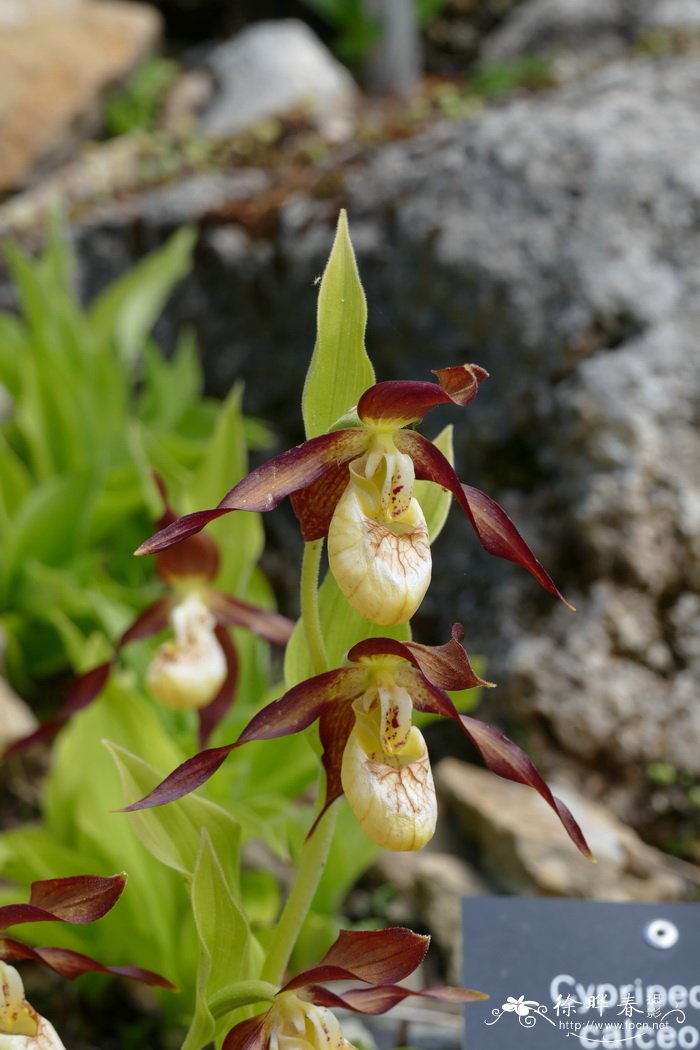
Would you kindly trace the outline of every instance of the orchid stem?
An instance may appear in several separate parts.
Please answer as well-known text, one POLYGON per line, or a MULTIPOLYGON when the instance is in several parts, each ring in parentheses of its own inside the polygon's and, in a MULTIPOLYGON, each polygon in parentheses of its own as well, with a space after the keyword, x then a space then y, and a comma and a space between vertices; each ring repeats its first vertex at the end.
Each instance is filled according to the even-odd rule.
POLYGON ((301 574, 301 591, 300 595, 301 613, 304 630, 313 668, 315 675, 328 670, 328 662, 319 613, 318 590, 320 565, 323 548, 323 538, 305 543, 301 574))
MULTIPOLYGON (((337 807, 331 807, 321 818, 302 848, 295 880, 285 904, 273 935, 261 976, 262 980, 280 985, 300 931, 309 911, 327 861, 335 829, 337 807)), ((301 616, 314 674, 321 674, 329 669, 319 610, 318 591, 320 566, 323 547, 323 538, 305 543, 301 574, 301 616)), ((319 791, 318 808, 322 803, 322 796, 319 791)), ((320 792, 325 781, 322 776, 320 792)))
POLYGON ((337 807, 333 806, 323 815, 313 833, 306 841, 302 850, 295 881, 276 927, 260 978, 277 986, 281 984, 290 957, 317 890, 329 853, 336 825, 337 807))

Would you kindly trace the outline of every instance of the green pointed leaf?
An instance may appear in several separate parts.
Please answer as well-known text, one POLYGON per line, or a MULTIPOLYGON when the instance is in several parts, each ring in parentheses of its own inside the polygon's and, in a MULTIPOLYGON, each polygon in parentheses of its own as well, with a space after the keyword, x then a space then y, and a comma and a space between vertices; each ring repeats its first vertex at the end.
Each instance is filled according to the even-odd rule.
POLYGON ((340 213, 336 235, 319 290, 316 343, 306 378, 302 399, 302 411, 307 439, 326 432, 357 403, 362 393, 375 382, 374 370, 365 349, 364 340, 367 316, 366 302, 349 233, 345 210, 340 213))
MULTIPOLYGON (((414 487, 414 495, 423 510, 432 545, 444 526, 451 504, 452 496, 449 491, 434 483, 427 481, 416 481, 414 487)), ((454 464, 453 435, 453 425, 447 425, 434 440, 433 444, 439 449, 452 465, 454 464)))
MULTIPOLYGON (((410 624, 384 626, 371 623, 350 606, 338 587, 333 574, 328 571, 319 590, 319 607, 321 622, 324 626, 324 635, 330 667, 340 667, 348 650, 359 641, 373 637, 389 637, 399 640, 407 640, 411 638, 410 624)), ((284 668, 285 683, 288 689, 315 674, 304 635, 302 622, 298 621, 286 650, 284 668)))
POLYGON ((89 323, 95 338, 105 345, 113 339, 122 360, 131 364, 138 358, 147 337, 174 287, 189 271, 192 253, 197 234, 193 228, 183 228, 173 235, 163 246, 151 254, 119 280, 111 285, 94 303, 89 314, 89 323))
MULTIPOLYGON (((238 884, 238 857, 240 842, 240 829, 236 821, 222 808, 194 793, 167 806, 130 813, 129 817, 140 840, 150 853, 163 863, 186 876, 193 877, 200 846, 201 829, 206 829, 216 850, 224 865, 228 884, 235 888, 238 884)), ((110 741, 104 741, 120 773, 126 805, 144 796, 163 780, 165 773, 122 747, 110 741)))
POLYGON ((245 915, 232 894, 208 832, 204 829, 201 834, 201 843, 195 867, 191 890, 192 904, 199 941, 199 958, 195 1014, 181 1050, 200 1050, 215 1038, 217 1028, 222 1029, 225 1024, 225 1017, 218 1025, 210 1009, 210 1003, 217 1000, 221 993, 235 982, 257 976, 255 970, 261 961, 245 915))

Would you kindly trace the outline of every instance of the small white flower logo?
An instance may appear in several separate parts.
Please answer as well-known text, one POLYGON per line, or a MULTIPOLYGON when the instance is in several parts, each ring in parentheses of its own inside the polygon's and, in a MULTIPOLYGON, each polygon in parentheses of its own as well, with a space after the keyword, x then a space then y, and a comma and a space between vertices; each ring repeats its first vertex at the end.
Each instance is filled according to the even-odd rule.
POLYGON ((508 996, 507 1001, 502 1006, 502 1010, 506 1012, 513 1012, 522 1017, 530 1014, 530 1008, 535 1008, 540 1005, 537 1001, 531 1000, 526 1000, 523 994, 516 999, 512 996, 508 996))

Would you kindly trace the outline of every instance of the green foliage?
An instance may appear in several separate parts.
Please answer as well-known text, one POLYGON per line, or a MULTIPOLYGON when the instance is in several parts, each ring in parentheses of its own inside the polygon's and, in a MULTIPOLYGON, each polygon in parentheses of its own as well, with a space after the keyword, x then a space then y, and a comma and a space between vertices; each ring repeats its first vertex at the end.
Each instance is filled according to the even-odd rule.
POLYGON ((151 131, 156 127, 166 93, 178 74, 180 68, 177 62, 166 58, 156 57, 145 62, 136 69, 124 87, 112 91, 107 97, 105 103, 105 124, 108 135, 115 136, 138 130, 151 131))
POLYGON ((366 299, 361 285, 353 248, 350 239, 346 213, 341 210, 335 239, 319 290, 316 343, 307 374, 302 397, 302 409, 307 439, 326 432, 357 403, 361 395, 375 380, 373 367, 366 353, 364 342, 367 314, 366 299))
MULTIPOLYGON (((73 260, 60 230, 55 227, 42 256, 34 260, 12 244, 6 250, 20 305, 21 317, 0 312, 0 379, 13 401, 13 411, 0 425, 0 622, 7 635, 7 672, 18 689, 28 695, 37 693, 37 681, 73 669, 81 672, 110 653, 108 644, 154 595, 150 564, 132 558, 133 549, 148 533, 162 506, 151 475, 154 468, 164 477, 175 507, 220 493, 246 471, 244 425, 240 413, 240 389, 223 406, 202 397, 202 372, 191 336, 183 335, 171 360, 167 361, 148 336, 170 293, 189 268, 195 233, 184 229, 103 292, 87 312, 81 308, 71 287, 73 260)), ((231 555, 230 575, 245 584, 261 544, 260 526, 255 515, 246 515, 243 541, 231 555), (252 560, 243 568, 241 557, 252 549, 252 560)))
POLYGON ((520 89, 531 90, 540 90, 553 85, 553 69, 551 60, 545 56, 525 55, 507 62, 494 62, 484 63, 476 67, 470 78, 470 88, 473 93, 486 99, 497 101, 520 89))
MULTIPOLYGON (((375 43, 380 31, 375 21, 367 11, 364 0, 304 0, 307 6, 334 28, 337 34, 337 50, 340 57, 350 65, 356 65, 364 59, 375 43)), ((420 25, 428 25, 447 4, 447 0, 414 0, 416 17, 420 25)))
MULTIPOLYGON (((0 837, 0 872, 3 878, 23 887, 35 879, 59 877, 84 872, 107 875, 125 869, 129 876, 128 886, 117 908, 98 923, 85 927, 35 925, 25 935, 37 944, 50 943, 85 952, 116 965, 136 963, 163 973, 179 987, 180 997, 163 992, 162 1001, 171 1018, 186 1017, 193 1003, 197 949, 186 886, 181 876, 155 859, 144 849, 129 819, 115 810, 123 803, 118 773, 98 742, 105 736, 118 741, 123 748, 146 750, 153 761, 161 762, 168 770, 185 756, 164 731, 152 706, 134 691, 114 680, 97 703, 73 720, 61 735, 54 749, 53 763, 43 792, 43 822, 4 832, 0 837)), ((17 900, 17 889, 3 891, 0 900, 17 900)))

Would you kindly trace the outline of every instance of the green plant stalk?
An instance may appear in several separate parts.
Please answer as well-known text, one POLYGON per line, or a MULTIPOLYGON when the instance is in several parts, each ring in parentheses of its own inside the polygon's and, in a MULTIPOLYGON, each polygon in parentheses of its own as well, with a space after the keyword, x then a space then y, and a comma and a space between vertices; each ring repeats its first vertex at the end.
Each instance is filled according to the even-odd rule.
POLYGON ((334 834, 338 811, 333 807, 324 814, 311 837, 307 839, 302 850, 296 877, 276 928, 260 978, 277 986, 281 984, 283 976, 302 926, 310 909, 327 860, 334 834))
MULTIPOLYGON (((328 857, 335 829, 336 811, 332 808, 323 815, 313 833, 305 842, 301 852, 296 878, 281 914, 266 959, 261 976, 262 980, 280 985, 298 936, 312 903, 328 857)), ((321 674, 329 668, 319 611, 318 582, 323 539, 305 543, 301 574, 301 593, 300 598, 302 622, 315 674, 321 674)), ((322 776, 320 783, 322 788, 324 781, 322 776)))
POLYGON ((329 669, 325 644, 320 620, 318 596, 318 585, 321 559, 323 548, 323 538, 305 543, 301 574, 300 600, 302 621, 315 675, 320 674, 329 669))

